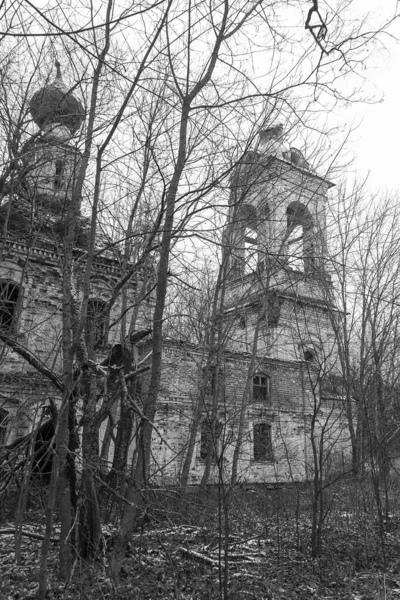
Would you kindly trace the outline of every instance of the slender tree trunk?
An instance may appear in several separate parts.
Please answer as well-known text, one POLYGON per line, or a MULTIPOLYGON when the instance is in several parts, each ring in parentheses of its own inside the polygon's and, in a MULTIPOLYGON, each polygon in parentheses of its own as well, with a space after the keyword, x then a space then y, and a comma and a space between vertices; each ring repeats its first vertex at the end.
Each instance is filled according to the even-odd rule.
MULTIPOLYGON (((47 588, 47 567, 50 548, 51 538, 53 530, 53 522, 54 508, 56 500, 57 492, 58 466, 58 456, 53 447, 53 458, 52 462, 53 466, 51 473, 47 504, 45 514, 45 532, 41 548, 39 568, 39 574, 38 578, 39 582, 38 595, 38 600, 43 600, 46 598, 47 588)), ((56 429, 56 423, 54 423, 55 427, 56 429)))
POLYGON ((183 490, 187 489, 190 469, 196 444, 196 440, 203 410, 204 399, 200 393, 198 398, 196 398, 193 419, 190 426, 188 443, 187 450, 183 464, 180 479, 180 484, 183 490))
MULTIPOLYGON (((117 433, 115 442, 113 462, 112 467, 107 478, 107 482, 110 488, 116 491, 119 495, 123 495, 126 486, 127 472, 127 466, 128 452, 132 434, 134 419, 132 408, 128 401, 127 394, 127 390, 121 389, 120 400, 121 407, 117 429, 117 433)), ((109 517, 118 510, 110 508, 108 512, 109 517)), ((113 504, 113 498, 111 500, 113 504)))
POLYGON ((112 440, 115 439, 113 433, 114 424, 116 420, 117 416, 118 407, 116 401, 110 410, 110 411, 101 447, 100 458, 100 473, 102 478, 106 481, 109 471, 109 463, 108 459, 112 440))
POLYGON ((246 413, 250 395, 257 355, 259 333, 262 320, 265 318, 265 310, 263 308, 262 313, 259 315, 254 332, 254 338, 251 357, 248 369, 246 382, 242 397, 239 415, 236 441, 232 461, 231 486, 236 486, 238 479, 238 469, 241 450, 245 435, 246 413))
POLYGON ((185 165, 186 155, 187 132, 190 103, 185 100, 182 107, 180 130, 180 141, 177 162, 168 192, 166 211, 162 240, 156 290, 156 302, 153 321, 153 339, 152 372, 149 391, 144 409, 145 419, 141 423, 137 453, 137 461, 133 483, 128 489, 126 498, 128 503, 123 515, 119 534, 115 544, 111 560, 111 569, 114 577, 119 575, 126 549, 134 527, 143 487, 149 472, 152 425, 156 412, 156 405, 161 374, 162 352, 162 324, 165 304, 170 250, 173 231, 175 204, 180 179, 185 165))
POLYGON ((23 470, 22 483, 19 496, 17 513, 15 521, 15 560, 17 565, 21 565, 21 553, 22 531, 23 521, 30 485, 31 484, 32 470, 35 454, 35 442, 42 423, 43 413, 40 416, 39 421, 33 432, 29 446, 28 455, 29 460, 26 461, 23 470))
MULTIPOLYGON (((224 311, 228 261, 230 255, 229 244, 226 244, 230 235, 226 234, 223 243, 223 250, 221 263, 219 268, 213 301, 209 339, 209 354, 206 369, 205 378, 202 383, 202 390, 203 406, 198 407, 204 409, 205 391, 207 385, 211 367, 215 368, 215 388, 212 401, 210 425, 210 436, 208 441, 207 454, 202 479, 200 484, 200 488, 204 494, 209 478, 213 459, 218 460, 218 437, 222 433, 216 430, 221 387, 220 374, 222 363, 222 353, 224 348, 223 337, 223 317, 224 311)), ((198 418, 201 419, 201 412, 198 418)))
POLYGON ((133 482, 128 489, 125 498, 127 505, 122 516, 119 534, 115 543, 110 562, 111 571, 114 577, 118 577, 122 566, 128 544, 132 534, 136 519, 138 510, 141 504, 145 465, 144 464, 144 452, 142 448, 143 442, 142 436, 140 431, 139 435, 137 459, 135 471, 133 477, 133 482))
POLYGON ((98 473, 99 469, 98 425, 95 418, 97 389, 95 377, 89 369, 84 370, 82 386, 84 393, 82 425, 82 464, 81 487, 82 501, 80 514, 79 541, 80 556, 88 560, 95 558, 101 533, 101 526, 99 505, 96 491, 94 475, 98 473))
POLYGON ((214 71, 221 46, 223 42, 227 23, 229 4, 225 3, 221 23, 207 67, 201 78, 189 93, 189 80, 187 80, 187 94, 181 98, 182 106, 181 111, 178 152, 175 167, 167 193, 165 218, 160 253, 160 258, 157 276, 156 299, 153 323, 153 346, 151 379, 147 398, 144 408, 144 414, 146 419, 142 422, 137 455, 137 464, 135 472, 133 485, 128 488, 127 499, 129 503, 124 512, 119 533, 111 559, 111 569, 115 578, 119 575, 126 549, 133 530, 144 484, 149 474, 152 427, 156 412, 156 406, 161 376, 162 352, 162 327, 166 295, 171 244, 173 233, 176 198, 181 177, 184 170, 187 158, 187 142, 189 115, 192 102, 209 82, 214 71))
MULTIPOLYGON (((208 421, 209 429, 209 435, 207 447, 207 453, 205 462, 203 475, 200 484, 200 489, 203 494, 205 492, 210 476, 212 464, 218 460, 219 444, 219 440, 218 440, 220 433, 218 430, 218 422, 219 388, 219 384, 217 382, 215 388, 213 393, 211 411, 208 421)), ((220 364, 218 362, 215 366, 216 383, 219 379, 220 364)))

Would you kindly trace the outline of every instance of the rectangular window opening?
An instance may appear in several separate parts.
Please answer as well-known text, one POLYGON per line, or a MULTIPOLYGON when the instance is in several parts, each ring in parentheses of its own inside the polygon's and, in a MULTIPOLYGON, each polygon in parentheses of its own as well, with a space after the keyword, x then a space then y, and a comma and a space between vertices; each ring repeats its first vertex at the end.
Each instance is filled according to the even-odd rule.
POLYGON ((107 343, 106 336, 107 338, 107 327, 108 321, 106 311, 107 305, 105 301, 93 299, 95 300, 89 300, 87 310, 86 340, 89 347, 93 349, 96 345, 101 344, 103 345, 107 343))
POLYGON ((12 329, 15 322, 15 318, 18 300, 19 298, 19 286, 10 282, 4 282, 0 282, 0 327, 3 331, 10 332, 12 329))
POLYGON ((268 403, 270 402, 270 378, 265 375, 260 375, 258 374, 253 377, 253 402, 257 402, 268 403))
POLYGON ((273 461, 272 441, 271 432, 271 426, 267 423, 260 423, 253 426, 253 442, 254 462, 268 462, 273 461))
POLYGON ((222 423, 218 421, 215 425, 214 430, 213 429, 210 422, 206 420, 201 425, 200 453, 200 460, 206 460, 210 450, 212 454, 212 461, 216 463, 220 450, 220 440, 223 428, 222 423))
POLYGON ((0 449, 6 443, 7 431, 7 426, 9 418, 9 416, 8 412, 4 409, 0 408, 0 449))
POLYGON ((63 187, 64 183, 64 161, 61 159, 57 159, 55 162, 54 188, 54 189, 59 190, 63 187))

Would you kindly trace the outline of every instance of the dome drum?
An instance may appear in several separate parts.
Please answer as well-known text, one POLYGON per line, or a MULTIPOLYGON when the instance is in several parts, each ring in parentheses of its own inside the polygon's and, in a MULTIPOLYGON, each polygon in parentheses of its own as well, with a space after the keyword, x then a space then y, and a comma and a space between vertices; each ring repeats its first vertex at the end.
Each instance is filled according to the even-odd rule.
POLYGON ((59 199, 71 194, 73 183, 75 180, 79 169, 81 160, 81 153, 75 148, 59 141, 38 138, 26 144, 23 160, 24 164, 24 178, 26 186, 31 197, 47 197, 51 206, 53 199, 59 204, 59 199))

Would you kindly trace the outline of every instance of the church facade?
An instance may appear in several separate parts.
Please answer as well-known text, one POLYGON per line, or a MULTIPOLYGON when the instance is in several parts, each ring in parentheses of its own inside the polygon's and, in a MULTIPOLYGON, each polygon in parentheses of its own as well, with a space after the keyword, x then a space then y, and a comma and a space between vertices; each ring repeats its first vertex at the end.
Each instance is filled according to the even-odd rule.
POLYGON ((316 460, 326 473, 342 468, 350 456, 350 442, 343 396, 343 383, 334 329, 340 314, 332 302, 332 283, 326 266, 326 204, 330 182, 317 175, 297 149, 282 146, 283 128, 279 126, 261 132, 259 149, 244 155, 231 180, 231 200, 225 234, 226 261, 222 323, 214 349, 192 346, 176 341, 167 341, 164 345, 164 363, 157 415, 158 433, 154 435, 154 453, 155 473, 162 473, 165 480, 200 483, 207 468, 209 481, 232 480, 250 482, 297 481, 313 477, 316 460))
MULTIPOLYGON (((333 468, 347 459, 350 445, 341 391, 341 372, 333 324, 340 316, 332 301, 332 284, 326 267, 326 202, 330 183, 315 173, 298 149, 283 147, 284 131, 280 126, 261 131, 259 149, 245 154, 231 178, 229 215, 224 235, 224 299, 218 334, 212 348, 165 339, 163 347, 163 364, 152 448, 154 481, 168 484, 183 480, 188 484, 200 484, 206 472, 208 482, 235 480, 250 482, 295 481, 311 478, 317 457, 323 456, 333 468)), ((40 130, 23 149, 24 177, 14 195, 9 195, 0 207, 0 224, 2 231, 0 262, 0 444, 4 444, 29 431, 49 397, 55 394, 52 383, 35 368, 39 364, 60 374, 62 353, 62 246, 64 219, 82 158, 72 138, 85 120, 82 105, 64 85, 59 72, 54 82, 34 94, 30 106, 32 117, 40 130)), ((107 240, 97 242, 105 247, 94 260, 85 336, 89 346, 101 338, 108 349, 122 340, 118 322, 122 301, 115 302, 108 314, 104 310, 121 273, 118 257, 107 249, 107 240)), ((89 224, 81 215, 75 245, 77 299, 83 274, 79 269, 88 246, 89 224)), ((137 318, 137 329, 151 327, 152 303, 144 303, 137 318)), ((151 371, 142 375, 141 387, 144 402, 151 371)), ((128 297, 134 302, 137 279, 128 285, 128 297)), ((151 348, 151 339, 140 347, 141 356, 147 356, 151 348)), ((106 459, 112 461, 112 443, 106 459)))
MULTIPOLYGON (((58 401, 61 393, 42 372, 47 369, 58 377, 62 377, 62 325, 64 249, 68 216, 71 206, 74 186, 81 166, 82 155, 78 147, 78 134, 84 122, 84 110, 82 104, 65 85, 58 66, 56 78, 35 93, 30 100, 30 112, 37 129, 21 149, 20 169, 0 207, 0 382, 0 447, 27 433, 42 419, 42 408, 52 399, 58 401)), ((110 242, 103 234, 95 242, 95 255, 91 272, 87 323, 83 334, 91 358, 102 359, 120 339, 121 298, 117 298, 111 309, 106 310, 115 285, 121 278, 121 256, 109 249, 110 242)), ((72 295, 78 305, 82 295, 85 258, 89 248, 90 222, 76 206, 75 211, 76 227, 73 254, 72 295)), ((147 327, 151 321, 151 307, 145 304, 139 315, 138 326, 147 327)), ((126 286, 127 296, 132 302, 136 295, 138 278, 126 286)))

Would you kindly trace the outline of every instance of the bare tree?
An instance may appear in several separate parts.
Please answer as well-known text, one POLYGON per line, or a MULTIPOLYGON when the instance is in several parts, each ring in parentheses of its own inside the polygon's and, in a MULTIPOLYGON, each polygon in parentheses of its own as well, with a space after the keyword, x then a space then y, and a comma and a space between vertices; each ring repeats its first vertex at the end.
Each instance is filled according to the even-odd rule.
MULTIPOLYGON (((284 54, 294 41, 283 23, 276 22, 277 3, 234 1, 210 6, 201 1, 181 8, 171 2, 120 6, 109 0, 95 13, 85 5, 62 7, 57 0, 44 9, 18 1, 5 13, 2 54, 2 127, 6 133, 1 151, 5 162, 1 178, 3 243, 2 261, 8 239, 22 234, 12 230, 14 208, 22 206, 23 235, 29 239, 14 294, 32 265, 31 250, 43 241, 53 240, 62 281, 60 303, 48 317, 55 330, 52 348, 45 352, 39 342, 22 344, 11 328, 2 327, 1 338, 8 352, 15 352, 30 368, 48 380, 58 404, 53 416, 54 435, 53 458, 40 572, 40 596, 46 593, 47 562, 56 498, 61 505, 60 574, 67 581, 71 573, 73 549, 77 542, 81 554, 91 560, 96 553, 101 527, 96 482, 100 464, 98 437, 100 424, 120 402, 122 417, 115 469, 125 470, 126 460, 124 444, 131 432, 122 425, 133 410, 138 427, 136 439, 136 463, 112 560, 113 575, 118 575, 149 475, 151 443, 160 384, 163 328, 173 245, 210 209, 209 195, 222 187, 228 188, 229 171, 240 160, 252 134, 277 108, 296 122, 289 90, 309 85, 315 96, 330 89, 328 80, 337 65, 344 74, 362 59, 365 44, 376 36, 363 33, 363 25, 327 18, 316 2, 308 16, 295 15, 307 25, 301 49, 289 76, 283 69, 284 54), (65 79, 71 83, 69 91, 82 99, 86 107, 85 122, 68 146, 75 159, 75 174, 59 208, 63 219, 46 221, 47 208, 25 182, 44 166, 36 162, 27 169, 25 157, 33 155, 24 142, 41 140, 29 117, 28 102, 35 90, 48 83, 49 65, 56 57, 63 63, 65 79), (101 314, 115 314, 115 322, 109 324, 121 351, 117 362, 111 364, 112 350, 102 354, 93 342, 90 320, 95 311, 90 295, 97 263, 109 255, 118 267, 101 314), (141 409, 127 383, 139 373, 132 334, 138 322, 138 307, 143 308, 154 284, 155 294, 150 384, 141 409), (236 59, 240 55, 252 56, 251 38, 255 36, 270 57, 269 78, 258 86, 250 68, 236 59), (82 454, 77 453, 76 405, 82 402, 82 454), (21 57, 26 52, 30 76, 21 78, 21 57), (77 497, 76 464, 80 462, 81 483, 77 497), (322 20, 318 30, 312 22, 314 12, 322 20), (310 60, 310 69, 305 73, 305 54, 310 60), (131 291, 137 281, 141 281, 140 290, 131 291), (105 389, 111 381, 111 395, 105 389)), ((53 185, 59 190, 64 165, 56 161, 53 185)), ((217 292, 215 304, 223 307, 223 291, 217 292)), ((216 331, 219 325, 218 310, 214 312, 216 331)), ((308 106, 302 106, 298 117, 302 119, 308 106)))

